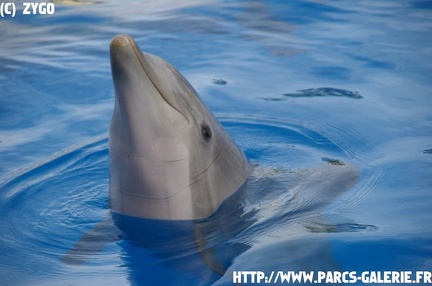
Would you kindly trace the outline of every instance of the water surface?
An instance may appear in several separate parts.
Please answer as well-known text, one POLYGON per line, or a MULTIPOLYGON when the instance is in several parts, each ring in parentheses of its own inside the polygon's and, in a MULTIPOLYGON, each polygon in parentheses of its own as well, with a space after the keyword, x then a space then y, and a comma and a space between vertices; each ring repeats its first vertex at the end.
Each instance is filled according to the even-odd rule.
MULTIPOLYGON (((55 15, 19 15, 0 19, 0 162, 0 285, 108 284, 112 285, 203 284, 231 284, 231 273, 235 270, 380 270, 430 270, 432 265, 432 226, 430 206, 432 202, 432 61, 432 7, 429 1, 352 1, 348 3, 340 1, 136 1, 57 1, 55 15), (81 237, 110 216, 108 205, 108 127, 113 105, 113 96, 108 49, 111 37, 121 33, 131 34, 144 51, 158 55, 174 65, 183 73, 257 168, 258 178, 241 199, 228 202, 215 218, 202 223, 200 230, 211 252, 205 254, 228 269, 223 276, 195 251, 197 237, 187 225, 177 225, 182 241, 162 235, 162 247, 134 241, 121 235, 105 242, 102 250, 88 257, 80 264, 64 264, 63 258, 81 237), (290 205, 290 189, 295 183, 294 172, 332 163, 343 162, 357 167, 361 174, 357 184, 325 207, 308 210, 290 205), (214 232, 216 222, 227 218, 234 209, 236 218, 224 228, 214 232)), ((141 222, 142 227, 165 232, 168 227, 154 222, 141 222)))

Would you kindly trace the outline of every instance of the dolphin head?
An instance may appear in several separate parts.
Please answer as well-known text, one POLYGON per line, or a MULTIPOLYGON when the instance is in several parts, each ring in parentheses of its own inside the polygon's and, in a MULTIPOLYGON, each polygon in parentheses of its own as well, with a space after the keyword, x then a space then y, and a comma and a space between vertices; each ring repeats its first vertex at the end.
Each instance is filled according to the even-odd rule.
POLYGON ((139 217, 162 219, 194 219, 207 217, 213 213, 225 199, 236 191, 244 183, 249 171, 249 165, 244 155, 211 112, 206 107, 190 84, 175 68, 159 57, 142 52, 131 37, 124 35, 114 37, 110 46, 111 67, 115 93, 115 104, 110 127, 109 143, 110 159, 110 205, 113 211, 139 217))

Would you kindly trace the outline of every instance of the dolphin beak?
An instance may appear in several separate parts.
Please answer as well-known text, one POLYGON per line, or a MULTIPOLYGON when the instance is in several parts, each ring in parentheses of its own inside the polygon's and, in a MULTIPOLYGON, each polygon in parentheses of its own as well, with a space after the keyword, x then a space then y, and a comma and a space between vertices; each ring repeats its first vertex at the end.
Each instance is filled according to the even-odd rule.
MULTIPOLYGON (((118 35, 112 39, 110 46, 110 55, 112 76, 116 92, 117 97, 123 94, 132 94, 131 86, 136 86, 140 76, 142 80, 147 80, 149 84, 153 82, 148 77, 145 68, 145 62, 143 53, 142 53, 134 40, 129 35, 118 35), (128 86, 128 89, 120 89, 122 85, 128 86)), ((149 85, 147 89, 151 86, 149 85)))
POLYGON ((111 149, 113 153, 127 153, 131 155, 144 156, 154 152, 147 149, 143 145, 148 146, 150 142, 158 142, 160 137, 169 138, 177 136, 187 122, 184 115, 176 108, 172 102, 168 102, 161 89, 166 82, 153 70, 159 71, 162 75, 167 69, 164 61, 154 60, 155 56, 148 54, 143 54, 133 39, 126 35, 120 35, 113 38, 110 45, 110 54, 112 75, 115 93, 115 105, 110 129, 112 133, 118 135, 112 136, 111 149), (173 128, 173 123, 181 127, 173 128), (117 140, 113 138, 123 138, 117 140))
POLYGON ((115 56, 121 54, 119 53, 124 53, 128 51, 128 50, 132 48, 132 45, 136 45, 135 42, 130 36, 126 35, 116 35, 112 40, 110 46, 110 50, 111 60, 115 59, 115 56))
MULTIPOLYGON (((129 35, 118 35, 112 39, 110 46, 110 54, 112 75, 116 96, 116 104, 123 105, 131 104, 126 101, 138 101, 142 102, 146 101, 147 104, 153 108, 159 108, 166 104, 174 109, 174 113, 182 116, 184 120, 188 121, 187 117, 177 106, 177 100, 170 89, 166 90, 166 86, 176 86, 167 84, 171 80, 165 76, 176 71, 171 66, 161 59, 153 55, 142 52, 134 40, 129 35), (143 98, 139 100, 130 98, 134 96, 143 98)), ((136 106, 132 109, 136 110, 136 106)))
POLYGON ((147 94, 153 93, 157 96, 162 97, 163 100, 169 104, 161 90, 164 84, 160 77, 157 73, 153 72, 155 70, 164 72, 167 68, 163 63, 152 60, 154 56, 150 54, 143 53, 133 39, 127 35, 118 35, 113 38, 110 45, 110 54, 112 75, 117 97, 134 93, 133 87, 139 87, 142 89, 134 91, 136 95, 143 91, 147 94), (123 85, 127 88, 122 88, 123 85))
POLYGON ((120 75, 121 70, 130 68, 129 64, 123 67, 125 63, 130 64, 131 62, 135 62, 140 63, 142 68, 144 69, 143 64, 143 55, 141 51, 136 43, 130 36, 126 35, 118 35, 113 38, 110 45, 110 54, 113 79, 120 75))

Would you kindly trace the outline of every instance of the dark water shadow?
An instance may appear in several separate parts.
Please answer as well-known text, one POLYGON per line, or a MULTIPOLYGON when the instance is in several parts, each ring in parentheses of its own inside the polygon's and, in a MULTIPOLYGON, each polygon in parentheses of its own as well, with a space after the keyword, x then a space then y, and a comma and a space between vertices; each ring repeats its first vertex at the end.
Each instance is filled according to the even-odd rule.
POLYGON ((162 285, 185 284, 184 283, 209 285, 221 278, 231 265, 234 259, 250 248, 248 244, 232 240, 245 229, 251 226, 255 221, 254 217, 255 211, 245 213, 241 204, 243 191, 241 190, 225 201, 218 211, 209 218, 200 220, 176 221, 145 219, 117 214, 113 214, 114 223, 122 232, 120 246, 121 244, 123 252, 121 256, 124 264, 128 269, 128 279, 132 285, 140 285, 156 283, 162 285), (165 275, 156 275, 149 270, 149 260, 142 255, 151 255, 153 262, 158 264, 158 268, 164 268, 165 275))
POLYGON ((351 91, 342 89, 327 87, 323 87, 321 88, 314 88, 299 90, 296 92, 290 93, 286 93, 282 94, 282 97, 261 98, 264 100, 269 101, 281 101, 286 100, 292 98, 301 98, 324 97, 342 97, 354 99, 361 99, 364 97, 355 91, 351 91))

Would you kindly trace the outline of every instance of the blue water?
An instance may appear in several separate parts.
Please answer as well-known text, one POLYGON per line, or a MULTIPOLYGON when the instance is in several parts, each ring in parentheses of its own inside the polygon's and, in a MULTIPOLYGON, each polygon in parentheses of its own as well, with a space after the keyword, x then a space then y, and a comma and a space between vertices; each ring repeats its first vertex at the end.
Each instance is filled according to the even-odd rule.
POLYGON ((430 1, 203 1, 108 1, 57 4, 55 15, 21 15, 0 19, 0 209, 0 285, 230 285, 233 270, 260 270, 269 273, 274 270, 432 270, 432 6, 430 1), (64 257, 85 234, 103 221, 109 220, 108 197, 108 127, 113 105, 113 96, 108 49, 111 37, 123 33, 132 35, 143 50, 158 55, 174 65, 184 74, 249 158, 259 174, 249 190, 227 202, 215 216, 199 225, 200 235, 193 235, 190 225, 171 226, 155 221, 131 221, 143 234, 157 233, 156 238, 140 236, 138 240, 111 231, 80 264, 66 263, 64 257), (361 175, 357 184, 330 204, 314 209, 289 204, 290 189, 294 184, 292 170, 305 170, 338 160, 357 166, 361 175), (196 254, 196 241, 204 238, 210 253, 196 254), (224 276, 214 270, 206 257, 219 262, 227 269, 224 276), (215 227, 221 221, 228 222, 224 228, 215 227))

